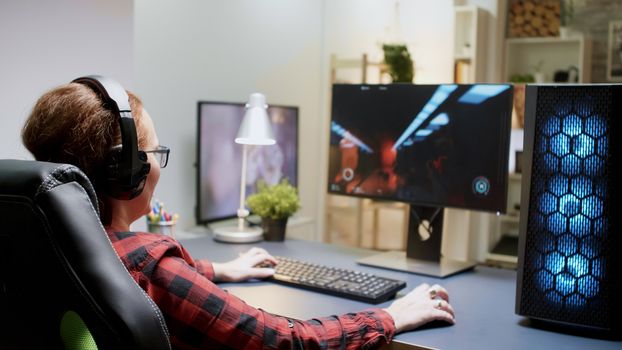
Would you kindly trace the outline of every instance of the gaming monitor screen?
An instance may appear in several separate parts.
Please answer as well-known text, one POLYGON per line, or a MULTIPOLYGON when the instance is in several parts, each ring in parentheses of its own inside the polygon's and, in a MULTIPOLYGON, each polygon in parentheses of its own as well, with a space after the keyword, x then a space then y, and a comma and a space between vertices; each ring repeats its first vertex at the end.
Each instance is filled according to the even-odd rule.
POLYGON ((454 85, 419 85, 403 84, 381 85, 338 85, 333 85, 328 188, 329 193, 408 202, 417 205, 439 207, 452 207, 497 212, 506 212, 509 138, 511 125, 512 90, 510 85, 502 84, 454 85))
MULTIPOLYGON (((245 105, 241 103, 198 102, 198 125, 197 204, 197 223, 205 223, 235 217, 239 207, 242 160, 242 146, 234 142, 245 112, 245 105)), ((267 109, 276 143, 271 146, 250 146, 247 163, 246 192, 247 196, 255 192, 258 180, 262 180, 269 184, 274 184, 286 177, 293 186, 297 186, 298 111, 298 107, 271 106, 267 109)))

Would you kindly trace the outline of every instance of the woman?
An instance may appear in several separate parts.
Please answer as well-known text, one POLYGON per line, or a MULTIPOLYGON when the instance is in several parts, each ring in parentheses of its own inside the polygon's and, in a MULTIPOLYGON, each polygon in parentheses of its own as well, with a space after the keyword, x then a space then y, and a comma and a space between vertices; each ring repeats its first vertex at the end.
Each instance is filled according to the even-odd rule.
POLYGON ((145 151, 150 167, 143 190, 137 197, 129 200, 115 199, 104 192, 100 174, 110 151, 121 140, 117 116, 107 109, 93 90, 83 84, 71 83, 56 88, 46 93, 38 100, 22 131, 23 142, 37 160, 74 164, 83 170, 95 185, 102 210, 101 218, 115 249, 132 276, 157 304, 165 316, 174 348, 187 349, 209 348, 226 345, 231 348, 336 348, 375 348, 391 340, 395 333, 413 329, 435 319, 454 324, 454 312, 448 301, 447 291, 440 286, 421 285, 385 309, 373 308, 361 312, 302 321, 274 315, 247 305, 238 298, 223 291, 215 283, 221 281, 241 281, 272 276, 274 269, 254 267, 263 262, 276 263, 275 259, 263 249, 253 248, 236 259, 225 263, 213 263, 206 260, 194 260, 175 239, 157 234, 130 232, 130 224, 150 211, 151 198, 163 167, 167 165, 168 153, 160 144, 151 119, 138 97, 128 92, 136 126, 139 149, 145 151))

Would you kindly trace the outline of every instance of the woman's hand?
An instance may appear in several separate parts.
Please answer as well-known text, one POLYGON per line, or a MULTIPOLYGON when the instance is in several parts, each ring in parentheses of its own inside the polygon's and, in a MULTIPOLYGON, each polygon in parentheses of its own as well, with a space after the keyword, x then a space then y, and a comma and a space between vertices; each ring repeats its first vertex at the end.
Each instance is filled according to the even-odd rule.
POLYGON ((449 296, 447 291, 439 285, 435 285, 431 287, 427 284, 421 284, 403 297, 393 302, 389 307, 385 309, 393 318, 397 333, 415 329, 431 321, 440 320, 451 324, 455 323, 453 307, 449 304, 449 296))
POLYGON ((213 263, 214 272, 216 281, 229 282, 238 282, 256 278, 266 278, 272 276, 274 273, 274 269, 265 267, 255 267, 261 263, 266 262, 273 266, 277 264, 276 259, 268 253, 265 249, 254 247, 248 251, 240 254, 238 258, 229 262, 223 263, 213 263))

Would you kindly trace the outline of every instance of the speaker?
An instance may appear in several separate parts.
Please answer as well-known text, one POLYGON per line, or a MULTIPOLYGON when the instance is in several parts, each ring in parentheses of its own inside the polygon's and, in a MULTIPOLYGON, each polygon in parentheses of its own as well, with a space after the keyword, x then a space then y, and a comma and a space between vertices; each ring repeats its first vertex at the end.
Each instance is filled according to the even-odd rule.
POLYGON ((516 303, 516 313, 527 317, 608 332, 621 329, 621 280, 622 232, 620 202, 622 198, 620 188, 622 181, 620 167, 622 85, 597 84, 593 85, 542 85, 526 86, 524 145, 516 303))

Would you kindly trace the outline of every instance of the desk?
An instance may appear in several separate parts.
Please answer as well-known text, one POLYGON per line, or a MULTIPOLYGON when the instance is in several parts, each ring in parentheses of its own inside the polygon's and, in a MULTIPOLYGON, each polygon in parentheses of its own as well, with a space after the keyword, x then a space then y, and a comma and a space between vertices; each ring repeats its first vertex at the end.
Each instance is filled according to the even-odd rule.
MULTIPOLYGON (((396 336, 392 348, 438 349, 527 349, 531 350, 542 349, 622 349, 622 342, 582 337, 535 328, 525 319, 514 314, 516 271, 484 267, 478 267, 473 271, 450 277, 442 280, 410 274, 357 265, 354 259, 372 254, 370 250, 351 248, 298 240, 287 240, 283 242, 264 242, 253 244, 226 244, 214 242, 209 235, 196 235, 192 238, 180 239, 181 243, 196 258, 208 258, 212 261, 222 262, 232 259, 252 246, 261 246, 274 255, 294 257, 306 261, 358 270, 407 281, 408 286, 402 293, 423 282, 441 284, 449 290, 451 303, 456 312, 456 326, 432 328, 403 333, 396 336)), ((261 281, 221 284, 222 287, 251 305, 273 313, 301 319, 306 319, 361 310, 374 305, 261 281)), ((374 306, 387 307, 390 301, 374 306)), ((193 235, 182 235, 189 238, 193 235)))

